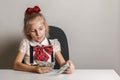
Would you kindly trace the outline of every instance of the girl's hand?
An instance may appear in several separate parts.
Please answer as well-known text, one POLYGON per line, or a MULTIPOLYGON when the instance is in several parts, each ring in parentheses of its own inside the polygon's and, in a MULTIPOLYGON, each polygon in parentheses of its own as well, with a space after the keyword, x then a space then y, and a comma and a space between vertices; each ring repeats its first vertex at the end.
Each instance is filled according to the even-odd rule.
POLYGON ((42 74, 45 73, 49 72, 51 68, 52 67, 47 66, 49 67, 41 67, 37 66, 36 69, 37 72, 42 74))
POLYGON ((66 74, 70 74, 74 72, 73 71, 75 70, 75 67, 73 63, 71 62, 73 61, 68 60, 67 63, 68 63, 70 67, 65 71, 66 74))

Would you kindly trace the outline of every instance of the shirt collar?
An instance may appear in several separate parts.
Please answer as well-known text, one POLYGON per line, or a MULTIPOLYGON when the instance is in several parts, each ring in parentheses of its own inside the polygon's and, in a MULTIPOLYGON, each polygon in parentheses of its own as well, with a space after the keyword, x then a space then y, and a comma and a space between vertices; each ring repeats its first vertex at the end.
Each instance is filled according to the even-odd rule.
POLYGON ((49 45, 48 40, 45 36, 45 39, 40 43, 39 43, 35 41, 30 41, 30 45, 33 46, 40 46, 45 45, 49 45))

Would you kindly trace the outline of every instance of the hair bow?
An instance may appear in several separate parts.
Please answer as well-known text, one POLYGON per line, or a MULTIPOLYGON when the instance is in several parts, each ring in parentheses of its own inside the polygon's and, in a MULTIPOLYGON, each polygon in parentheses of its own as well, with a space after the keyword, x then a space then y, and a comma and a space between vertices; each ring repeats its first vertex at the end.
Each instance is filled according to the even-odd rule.
POLYGON ((32 7, 34 8, 27 8, 26 10, 26 14, 32 14, 34 12, 38 13, 39 12, 42 10, 37 6, 32 7))

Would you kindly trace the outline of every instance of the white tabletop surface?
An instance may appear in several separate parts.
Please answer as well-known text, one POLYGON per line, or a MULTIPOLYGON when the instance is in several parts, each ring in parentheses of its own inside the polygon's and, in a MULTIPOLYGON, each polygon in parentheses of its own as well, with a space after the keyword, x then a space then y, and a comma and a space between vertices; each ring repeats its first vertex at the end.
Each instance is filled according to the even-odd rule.
POLYGON ((119 76, 114 70, 110 69, 77 69, 73 72, 75 73, 69 74, 57 74, 56 70, 54 70, 48 73, 43 74, 31 73, 32 72, 17 71, 10 69, 0 69, 0 80, 120 80, 120 77, 119 76))

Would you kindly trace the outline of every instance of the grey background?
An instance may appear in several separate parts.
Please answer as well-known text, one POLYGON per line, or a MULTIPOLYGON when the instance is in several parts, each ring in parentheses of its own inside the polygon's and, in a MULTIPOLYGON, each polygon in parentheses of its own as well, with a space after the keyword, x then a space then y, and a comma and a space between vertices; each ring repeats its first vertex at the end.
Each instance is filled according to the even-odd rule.
POLYGON ((76 68, 83 69, 115 69, 117 73, 119 73, 120 75, 120 0, 0 0, 0 68, 12 68, 13 61, 18 50, 19 43, 23 36, 22 30, 23 26, 23 24, 24 12, 27 7, 32 7, 36 5, 40 6, 45 17, 49 25, 54 25, 59 27, 63 29, 65 32, 67 36, 69 45, 70 57, 70 58, 74 63, 76 67, 76 68))

